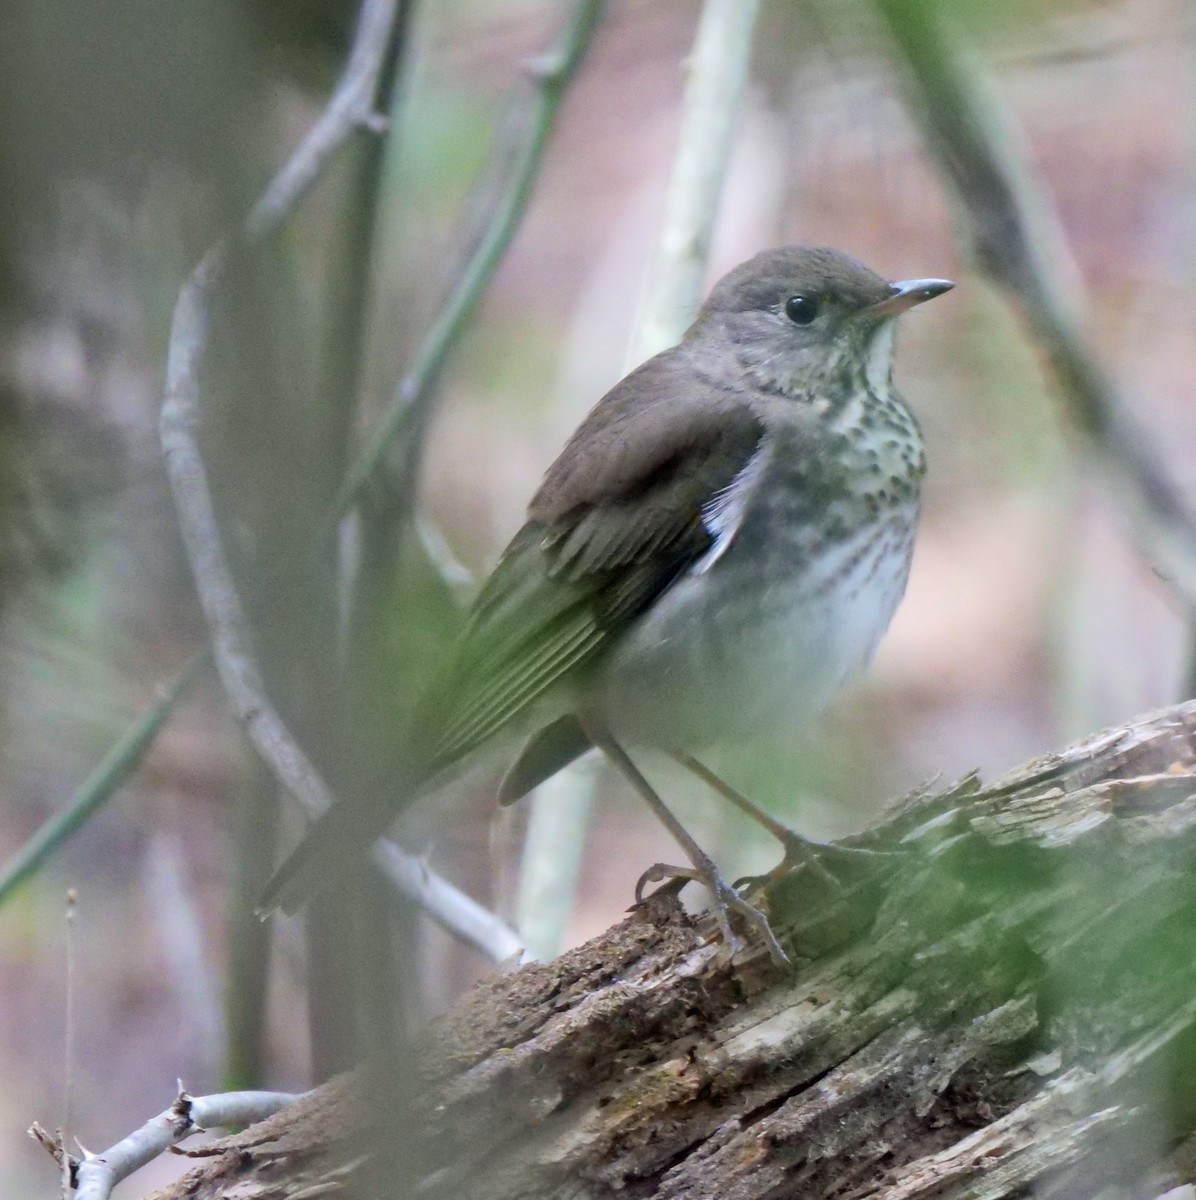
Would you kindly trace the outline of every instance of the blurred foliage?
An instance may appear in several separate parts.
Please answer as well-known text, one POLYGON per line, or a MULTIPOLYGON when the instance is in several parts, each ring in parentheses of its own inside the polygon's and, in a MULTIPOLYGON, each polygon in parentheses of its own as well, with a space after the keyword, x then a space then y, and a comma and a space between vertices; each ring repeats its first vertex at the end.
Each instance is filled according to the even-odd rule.
MULTIPOLYGON (((126 0, 92 7, 56 1, 10 8, 0 52, 0 200, 11 217, 0 236, 0 316, 6 331, 0 398, 0 814, 0 857, 57 808, 202 634, 162 479, 154 427, 169 314, 183 272, 265 181, 312 119, 341 63, 353 5, 305 0, 239 5, 126 0)), ((905 332, 897 370, 931 443, 926 520, 910 596, 872 674, 781 763, 753 763, 736 782, 816 834, 854 828, 885 796, 932 772, 998 767, 1049 747, 1072 697, 1057 681, 1066 655, 1087 665, 1085 720, 1110 719, 1166 699, 1176 625, 1156 582, 1076 485, 1077 465, 1022 330, 955 256, 948 213, 894 93, 882 46, 856 4, 764 5, 756 76, 711 273, 779 239, 837 243, 884 269, 958 276, 958 291, 905 332)), ((310 536, 350 451, 385 404, 470 246, 461 244, 479 179, 493 168, 523 67, 562 17, 559 4, 473 2, 421 6, 380 177, 377 234, 368 257, 368 323, 356 383, 323 372, 340 327, 326 305, 344 250, 359 160, 344 161, 266 258, 247 268, 220 321, 227 352, 213 367, 209 446, 226 525, 276 695, 314 747, 353 746, 336 770, 384 779, 407 710, 459 627, 460 597, 374 495, 354 606, 334 590, 335 556, 310 557, 310 536)), ((668 163, 695 3, 615 3, 564 117, 526 223, 446 375, 423 480, 423 503, 453 550, 479 574, 490 567, 567 430, 618 376, 668 163)), ((193 898, 205 938, 195 955, 219 976, 230 878, 249 835, 245 757, 212 685, 172 721, 138 781, 37 884, 0 912, 0 1011, 6 1013, 2 1118, 11 1130, 56 1111, 62 998, 60 891, 83 879, 80 1094, 105 1100, 81 1122, 80 1137, 97 1146, 161 1107, 161 1079, 215 1086, 222 1067, 178 1035, 202 1024, 161 946, 172 930, 148 901, 143 875, 156 831, 177 831, 189 853, 179 891, 193 898)), ((1014 107, 1062 204, 1092 288, 1096 328, 1108 357, 1140 355, 1141 411, 1190 474, 1190 284, 1163 292, 1190 203, 1190 36, 1160 1, 956 2, 950 14, 1014 107), (1112 73, 1085 72, 1092 45, 1112 73), (1175 39, 1133 40, 1173 23, 1175 39), (1126 317, 1154 296, 1145 324, 1126 317)), ((603 786, 571 940, 614 920, 644 864, 673 850, 618 783, 603 786)), ((511 855, 489 824, 489 786, 469 780, 442 816, 433 862, 489 898, 511 855)), ((667 781, 680 809, 732 871, 770 865, 777 852, 703 788, 679 775, 667 781)), ((273 1034, 260 1058, 278 1079, 304 1077, 307 1049, 294 942, 287 933, 271 977, 273 1034)), ((480 969, 433 939, 424 959, 442 1002, 480 969)), ((25 1195, 24 1163, 0 1150, 0 1192, 25 1195)))

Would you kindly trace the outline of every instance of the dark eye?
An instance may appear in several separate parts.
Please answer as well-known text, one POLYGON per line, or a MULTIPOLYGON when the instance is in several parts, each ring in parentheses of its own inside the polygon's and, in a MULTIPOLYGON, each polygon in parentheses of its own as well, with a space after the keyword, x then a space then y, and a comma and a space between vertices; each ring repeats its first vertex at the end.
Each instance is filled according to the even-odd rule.
POLYGON ((789 298, 785 304, 785 313, 788 319, 797 325, 807 325, 813 322, 818 315, 819 307, 817 300, 810 296, 796 295, 789 298))

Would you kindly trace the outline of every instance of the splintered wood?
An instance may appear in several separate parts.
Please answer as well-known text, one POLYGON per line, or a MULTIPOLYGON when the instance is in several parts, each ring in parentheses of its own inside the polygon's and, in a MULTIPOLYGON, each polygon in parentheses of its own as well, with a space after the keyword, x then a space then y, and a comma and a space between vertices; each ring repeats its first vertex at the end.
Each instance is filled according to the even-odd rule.
POLYGON ((417 1117, 398 1129, 364 1076, 333 1081, 320 1106, 297 1107, 218 1145, 216 1155, 161 1197, 295 1197, 331 1193, 360 1174, 373 1146, 402 1144, 421 1163, 418 1194, 433 1200, 634 1197, 736 1200, 782 1197, 884 1198, 1156 1196, 1193 1181, 1196 1078, 1196 704, 1186 704, 1091 738, 985 787, 972 777, 949 789, 908 796, 885 823, 826 855, 822 870, 795 868, 765 890, 770 920, 799 965, 786 976, 760 948, 728 961, 713 922, 694 922, 663 894, 604 935, 552 963, 532 965, 481 984, 428 1032, 417 1117))

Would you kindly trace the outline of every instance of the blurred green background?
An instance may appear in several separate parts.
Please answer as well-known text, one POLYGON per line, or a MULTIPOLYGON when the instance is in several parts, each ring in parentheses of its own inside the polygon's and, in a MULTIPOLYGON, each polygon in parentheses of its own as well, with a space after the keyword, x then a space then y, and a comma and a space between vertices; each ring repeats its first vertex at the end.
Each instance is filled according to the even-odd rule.
MULTIPOLYGON (((343 62, 351 5, 122 0, 99 11, 59 2, 12 8, 0 57, 4 96, 0 418, 0 860, 55 811, 204 636, 159 457, 156 425, 170 312, 181 281, 204 247, 246 207, 316 115, 343 62)), ((732 779, 806 832, 827 837, 860 828, 888 798, 929 777, 1000 771, 1069 738, 1184 694, 1190 640, 1184 616, 1108 508, 1007 305, 961 261, 949 205, 899 99, 888 53, 862 3, 767 1, 710 268, 711 279, 764 246, 791 241, 839 245, 889 276, 949 275, 958 290, 905 322, 897 374, 929 441, 926 507, 909 593, 871 671, 793 749, 792 756, 732 779)), ((351 445, 385 404, 461 265, 477 185, 509 155, 505 116, 532 60, 560 26, 564 6, 540 0, 444 1, 413 6, 379 188, 360 353, 349 366, 336 306, 351 242, 353 159, 321 187, 232 304, 206 437, 237 568, 255 583, 255 627, 271 680, 291 697, 291 716, 314 743, 361 716, 364 741, 383 740, 418 677, 437 663, 456 620, 450 590, 386 544, 386 503, 377 503, 364 580, 372 600, 352 698, 330 685, 331 648, 311 640, 336 614, 289 582, 351 445)), ((198 1095, 226 1079, 226 983, 239 830, 259 777, 212 675, 186 695, 135 778, 0 913, 0 1192, 44 1195, 52 1174, 23 1131, 33 1118, 52 1128, 67 1112, 65 892, 75 887, 71 1129, 92 1149, 109 1144, 168 1103, 176 1076, 198 1095)), ((531 208, 442 382, 422 473, 421 509, 470 573, 488 571, 564 437, 622 372, 671 161, 697 0, 612 0, 556 126, 531 208)), ((1196 56, 1192 8, 1175 0, 957 5, 959 30, 1024 128, 1033 164, 1054 197, 1089 290, 1088 330, 1095 348, 1187 491, 1196 475, 1196 187, 1196 56)), ((525 806, 496 816, 493 773, 482 773, 418 821, 434 866, 489 906, 512 913, 525 806)), ((642 869, 677 852, 624 785, 602 770, 568 941, 575 944, 620 918, 642 869)), ((271 959, 265 1077, 276 1086, 305 1086, 309 1054, 300 933, 282 924, 271 959)), ((669 797, 731 876, 771 865, 777 850, 690 780, 665 772, 669 797)), ((421 957, 428 1007, 441 1008, 488 965, 432 930, 421 957)), ((167 1159, 132 1184, 143 1192, 178 1169, 167 1159)), ((302 823, 284 804, 287 844, 302 823)))

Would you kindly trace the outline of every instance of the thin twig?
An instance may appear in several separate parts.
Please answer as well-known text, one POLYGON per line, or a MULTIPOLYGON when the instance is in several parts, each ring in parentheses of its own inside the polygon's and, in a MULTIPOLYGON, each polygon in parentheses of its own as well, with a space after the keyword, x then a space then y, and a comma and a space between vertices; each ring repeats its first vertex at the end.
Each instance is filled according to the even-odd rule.
POLYGON ((284 785, 310 812, 320 813, 332 803, 331 791, 270 702, 253 651, 247 618, 224 550, 198 442, 201 367, 208 347, 212 306, 225 277, 233 243, 245 250, 262 244, 287 222, 348 142, 360 130, 372 126, 376 89, 398 0, 364 0, 346 71, 323 113, 268 186, 232 239, 219 242, 205 254, 182 288, 173 315, 167 359, 167 387, 160 418, 161 443, 187 556, 211 633, 217 669, 230 700, 253 745, 284 785))
POLYGON ((103 1152, 95 1155, 85 1150, 81 1158, 67 1155, 59 1139, 52 1138, 35 1123, 28 1131, 66 1169, 75 1188, 75 1200, 107 1200, 118 1183, 174 1145, 197 1132, 218 1127, 249 1125, 265 1119, 294 1102, 299 1096, 285 1093, 265 1092, 232 1092, 203 1097, 191 1097, 181 1088, 172 1106, 103 1152))
POLYGON ((62 811, 49 818, 17 852, 0 873, 0 904, 44 863, 123 783, 136 770, 179 698, 209 662, 209 651, 206 647, 194 654, 151 708, 140 714, 75 793, 62 811))
POLYGON ((271 704, 253 652, 248 623, 223 546, 197 438, 200 407, 199 371, 207 348, 212 300, 224 273, 227 243, 210 249, 183 288, 174 312, 167 363, 167 391, 161 414, 160 433, 167 473, 173 492, 184 546, 211 634, 216 664, 226 692, 253 745, 292 795, 311 812, 320 813, 332 803, 332 793, 271 704))
POLYGON ((496 914, 483 906, 430 870, 423 859, 404 850, 391 840, 383 839, 376 843, 373 853, 374 861, 399 890, 428 912, 448 931, 466 943, 475 947, 496 963, 533 961, 535 956, 526 949, 524 939, 496 914))
MULTIPOLYGON (((225 277, 231 242, 223 240, 207 252, 185 283, 175 307, 168 350, 166 394, 160 418, 161 443, 187 555, 211 633, 217 668, 228 696, 253 745, 284 786, 312 815, 322 812, 334 801, 331 791, 270 702, 253 651, 247 620, 223 546, 197 438, 200 408, 200 372, 208 346, 212 303, 225 277)), ((313 186, 356 132, 371 125, 377 84, 398 0, 365 0, 345 74, 320 118, 260 198, 234 238, 244 249, 262 244, 296 212, 313 186)))
POLYGON ((287 223, 353 136, 362 131, 376 135, 384 128, 385 116, 377 112, 379 85, 400 0, 363 0, 345 71, 324 110, 295 152, 289 157, 248 214, 242 232, 246 244, 260 244, 287 223))
POLYGON ((470 569, 456 555, 439 527, 425 513, 416 512, 414 522, 416 535, 424 555, 464 608, 467 602, 477 594, 478 580, 470 569))
POLYGON ((1196 611, 1196 521, 1179 489, 1160 464, 1155 448, 1086 344, 1074 295, 1079 293, 1064 235, 1052 204, 1027 165, 1012 119, 986 85, 979 63, 965 61, 943 25, 938 5, 922 0, 875 0, 876 7, 907 67, 906 82, 933 154, 960 203, 975 259, 1021 313, 1051 367, 1061 397, 1099 467, 1096 474, 1130 518, 1142 547, 1191 610, 1196 611))
POLYGON ((684 99, 682 121, 654 261, 644 286, 644 295, 629 358, 633 365, 676 343, 691 320, 700 299, 714 229, 750 69, 752 40, 759 0, 706 0, 688 65, 689 77, 684 99))
POLYGON ((532 957, 548 962, 563 949, 568 920, 573 908, 595 786, 593 763, 575 763, 539 785, 533 792, 519 874, 515 924, 532 957))
POLYGON ((65 926, 66 992, 64 1043, 64 1084, 63 1129, 69 1132, 73 1123, 77 1023, 76 1018, 77 979, 76 960, 76 910, 78 895, 76 889, 68 888, 66 895, 65 926))
POLYGON ((481 238, 422 344, 410 370, 399 383, 391 403, 349 471, 332 507, 333 522, 325 535, 356 505, 365 486, 375 475, 399 433, 405 432, 404 465, 398 476, 409 493, 413 491, 436 384, 446 359, 476 308, 525 213, 562 98, 576 72, 606 0, 579 0, 557 46, 540 57, 532 66, 537 89, 526 118, 526 132, 511 161, 506 189, 495 197, 493 209, 481 215, 481 238))

